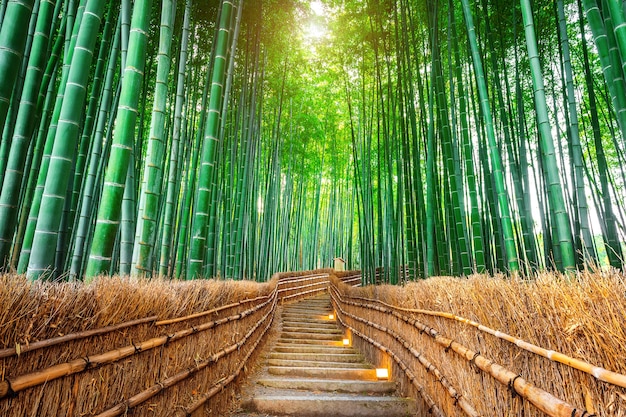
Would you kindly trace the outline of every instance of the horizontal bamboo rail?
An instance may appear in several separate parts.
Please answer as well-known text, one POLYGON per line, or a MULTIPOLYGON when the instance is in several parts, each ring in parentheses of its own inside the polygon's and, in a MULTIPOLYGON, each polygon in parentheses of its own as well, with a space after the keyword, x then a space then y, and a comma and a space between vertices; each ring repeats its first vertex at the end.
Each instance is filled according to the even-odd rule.
MULTIPOLYGON (((437 381, 446 389, 449 395, 454 401, 457 406, 469 417, 481 417, 480 415, 466 398, 462 396, 459 392, 437 367, 427 360, 423 354, 419 352, 408 342, 400 335, 396 332, 384 326, 369 321, 363 318, 354 315, 345 311, 335 297, 339 296, 333 292, 331 295, 338 311, 343 315, 377 330, 390 335, 417 359, 427 372, 432 373, 437 381)), ((351 326, 348 326, 351 330, 355 329, 351 326)), ((345 322, 340 318, 342 324, 345 322)))
POLYGON ((82 331, 44 340, 23 345, 20 344, 18 349, 17 347, 1 349, 0 352, 0 359, 12 356, 16 356, 39 349, 46 348, 71 341, 78 340, 94 336, 100 335, 138 325, 146 323, 154 322, 158 319, 157 315, 144 318, 96 329, 82 331))
POLYGON ((72 361, 51 366, 41 370, 0 381, 0 399, 34 386, 40 385, 49 381, 81 372, 87 369, 115 362, 147 350, 162 346, 174 341, 182 339, 193 334, 217 327, 223 324, 241 319, 268 305, 272 298, 257 306, 240 313, 217 320, 204 323, 200 325, 178 331, 170 335, 159 336, 142 342, 138 344, 134 344, 99 354, 76 359, 72 361))
POLYGON ((472 326, 483 332, 511 343, 522 349, 555 362, 557 362, 586 373, 599 380, 615 385, 626 388, 626 376, 569 356, 559 352, 543 348, 510 335, 504 332, 498 331, 466 318, 450 313, 416 309, 408 309, 388 304, 382 301, 360 297, 354 297, 346 296, 349 298, 369 302, 373 302, 394 310, 409 313, 421 314, 453 320, 472 326))
MULTIPOLYGON (((125 401, 97 415, 97 417, 112 417, 124 414, 163 391, 179 383, 231 353, 235 352, 243 346, 252 335, 269 316, 274 314, 276 303, 276 296, 273 297, 274 302, 272 306, 266 314, 258 321, 256 325, 249 330, 244 337, 237 342, 223 349, 204 360, 198 361, 188 368, 164 380, 137 394, 125 401)), ((264 334, 272 323, 271 319, 263 333, 264 334)))
POLYGON ((526 399, 541 411, 552 417, 589 417, 594 416, 585 410, 581 410, 524 380, 521 376, 516 374, 476 352, 440 334, 434 329, 421 323, 414 318, 402 315, 392 309, 378 305, 366 304, 361 304, 344 300, 337 289, 333 288, 338 298, 341 303, 393 315, 411 325, 419 331, 433 338, 435 342, 445 349, 450 349, 470 363, 474 363, 477 368, 489 375, 502 384, 509 387, 514 393, 526 399))
POLYGON ((203 317, 209 315, 218 313, 222 311, 243 305, 249 303, 253 302, 267 299, 272 297, 272 293, 268 294, 269 295, 244 300, 201 312, 196 313, 182 317, 175 318, 164 320, 157 321, 154 326, 159 326, 172 324, 197 318, 203 317))
POLYGON ((328 286, 328 281, 320 281, 316 282, 307 284, 304 284, 297 286, 285 288, 279 288, 278 290, 279 294, 282 293, 289 291, 293 291, 307 288, 323 285, 324 287, 320 289, 326 289, 328 286))
POLYGON ((321 288, 319 289, 314 289, 298 293, 285 296, 281 297, 281 301, 292 298, 296 297, 300 297, 309 295, 320 292, 321 291, 325 291, 328 289, 326 288, 321 288))
POLYGON ((314 274, 289 276, 279 278, 278 283, 279 281, 279 286, 282 285, 293 282, 308 280, 312 280, 322 278, 328 278, 330 274, 326 273, 312 273, 314 274))

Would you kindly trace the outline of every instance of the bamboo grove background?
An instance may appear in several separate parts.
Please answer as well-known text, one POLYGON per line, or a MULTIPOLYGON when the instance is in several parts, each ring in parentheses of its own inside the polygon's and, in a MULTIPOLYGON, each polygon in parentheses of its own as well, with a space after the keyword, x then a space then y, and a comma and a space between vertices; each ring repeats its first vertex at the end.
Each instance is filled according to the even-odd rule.
POLYGON ((43 276, 83 279, 103 273, 189 278, 215 276, 266 280, 276 271, 311 269, 330 265, 334 256, 344 257, 350 267, 362 267, 367 282, 375 281, 377 268, 383 267, 379 280, 389 282, 435 275, 584 269, 592 265, 622 267, 624 262, 626 159, 625 14, 621 3, 611 0, 508 2, 498 0, 428 1, 402 0, 326 1, 320 14, 309 2, 294 0, 151 1, 45 0, 1 0, 0 13, 0 264, 34 279, 43 276))

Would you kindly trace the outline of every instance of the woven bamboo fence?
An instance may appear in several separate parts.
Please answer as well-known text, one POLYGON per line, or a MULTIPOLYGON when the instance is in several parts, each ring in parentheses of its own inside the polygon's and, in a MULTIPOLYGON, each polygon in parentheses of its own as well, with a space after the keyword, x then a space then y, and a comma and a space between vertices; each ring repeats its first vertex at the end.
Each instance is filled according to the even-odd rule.
POLYGON ((390 368, 406 394, 422 399, 420 415, 455 416, 626 416, 626 353, 625 347, 626 280, 619 274, 582 274, 577 280, 547 275, 532 281, 507 280, 481 277, 466 279, 439 278, 402 287, 380 286, 349 288, 332 277, 331 293, 338 318, 352 336, 354 345, 361 349, 372 362, 390 368))
POLYGON ((29 282, 20 277, 0 275, 0 416, 117 416, 131 414, 139 416, 173 416, 202 415, 223 416, 236 401, 237 382, 254 364, 279 304, 320 293, 328 288, 328 269, 307 272, 277 274, 267 283, 216 281, 171 282, 160 280, 138 280, 118 278, 101 278, 90 284, 29 282))

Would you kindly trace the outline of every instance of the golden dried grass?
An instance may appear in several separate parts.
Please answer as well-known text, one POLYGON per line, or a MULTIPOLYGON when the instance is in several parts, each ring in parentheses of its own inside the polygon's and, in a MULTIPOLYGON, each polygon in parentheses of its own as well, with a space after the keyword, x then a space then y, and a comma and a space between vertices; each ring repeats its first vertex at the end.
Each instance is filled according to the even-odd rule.
MULTIPOLYGON (((97 328, 150 316, 165 319, 188 315, 244 300, 270 294, 276 286, 276 280, 266 283, 202 280, 185 282, 112 277, 95 279, 91 284, 73 283, 28 282, 24 277, 3 274, 0 278, 0 348, 20 346, 70 333, 97 328)), ((268 312, 269 306, 239 320, 228 322, 216 328, 194 334, 183 340, 171 342, 165 346, 140 353, 120 361, 63 378, 20 392, 16 397, 0 400, 0 416, 21 416, 92 415, 121 402, 157 382, 211 356, 240 339, 268 312)), ((73 341, 0 360, 0 380, 13 377, 86 356, 105 352, 215 319, 240 313, 252 306, 244 304, 207 317, 165 326, 143 324, 104 335, 73 341)), ((220 379, 226 377, 237 369, 242 358, 248 353, 246 346, 168 390, 167 395, 158 395, 135 409, 135 415, 167 415, 190 404, 220 379)), ((200 411, 206 415, 221 415, 231 400, 234 390, 230 387, 215 397, 200 411)), ((254 345, 260 335, 255 334, 249 345, 254 345)))
MULTIPOLYGON (((352 296, 376 299, 398 307, 453 313, 547 349, 554 350, 621 374, 626 374, 626 280, 624 273, 612 272, 586 272, 574 277, 546 273, 538 275, 535 280, 505 279, 500 277, 474 276, 467 279, 439 277, 408 284, 404 287, 390 286, 372 286, 361 288, 340 287, 343 294, 352 296)), ((590 375, 520 349, 514 345, 461 322, 441 317, 412 313, 413 317, 458 342, 519 374, 528 381, 577 407, 600 416, 626 416, 626 390, 598 380, 590 375)), ((438 366, 483 415, 513 415, 538 416, 543 414, 518 398, 512 398, 507 389, 486 376, 477 374, 466 362, 447 353, 428 338, 396 319, 377 315, 366 309, 354 309, 353 314, 363 315, 373 321, 383 320, 381 324, 411 334, 410 339, 429 359, 438 366)), ((444 405, 448 415, 457 415, 458 410, 444 405)))

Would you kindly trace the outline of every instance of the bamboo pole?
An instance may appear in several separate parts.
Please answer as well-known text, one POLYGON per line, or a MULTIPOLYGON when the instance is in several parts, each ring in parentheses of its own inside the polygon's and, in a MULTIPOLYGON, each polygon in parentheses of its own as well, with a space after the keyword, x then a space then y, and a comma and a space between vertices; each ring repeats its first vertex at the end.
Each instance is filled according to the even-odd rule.
POLYGON ((426 391, 423 385, 419 383, 415 374, 397 354, 386 347, 350 326, 346 325, 340 318, 341 323, 345 326, 351 329, 354 335, 362 338, 383 352, 390 355, 402 370, 411 383, 421 395, 423 399, 429 407, 428 411, 437 417, 446 417, 445 415, 426 391))
MULTIPOLYGON (((184 416, 189 416, 203 405, 214 396, 220 392, 238 376, 242 372, 251 356, 255 351, 270 327, 273 321, 273 316, 272 318, 264 330, 262 335, 257 340, 252 348, 246 355, 235 372, 228 377, 217 382, 208 392, 203 395, 184 411, 184 416)), ((274 314, 276 305, 274 305, 272 309, 272 314, 274 314)))
POLYGON ((19 355, 39 349, 49 347, 71 341, 108 333, 114 331, 134 326, 141 324, 153 322, 157 320, 157 315, 130 321, 97 329, 87 330, 69 334, 32 343, 25 345, 20 345, 19 350, 19 354, 17 347, 1 349, 0 352, 0 359, 12 356, 19 355))

